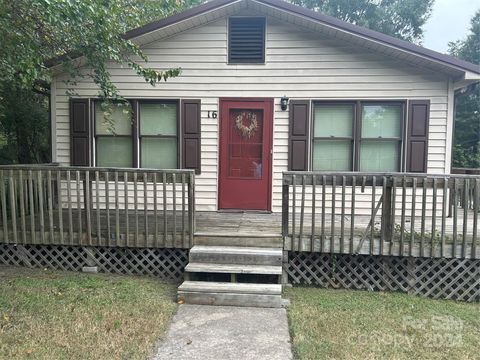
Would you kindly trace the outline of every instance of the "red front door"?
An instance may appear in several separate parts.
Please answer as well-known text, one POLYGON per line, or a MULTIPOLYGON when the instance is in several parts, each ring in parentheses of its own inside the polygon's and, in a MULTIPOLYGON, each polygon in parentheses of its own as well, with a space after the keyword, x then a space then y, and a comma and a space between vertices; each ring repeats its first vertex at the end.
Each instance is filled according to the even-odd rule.
POLYGON ((273 99, 220 99, 220 164, 219 187, 219 209, 262 210, 267 211, 271 209, 271 163, 273 112, 273 99))

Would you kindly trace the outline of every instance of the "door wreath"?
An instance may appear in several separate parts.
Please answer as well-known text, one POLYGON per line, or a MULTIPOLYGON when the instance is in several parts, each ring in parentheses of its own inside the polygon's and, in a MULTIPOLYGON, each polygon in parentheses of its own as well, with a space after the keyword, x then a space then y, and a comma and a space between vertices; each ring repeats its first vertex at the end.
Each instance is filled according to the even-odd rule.
POLYGON ((240 132, 243 137, 251 138, 254 134, 258 127, 258 125, 257 118, 255 114, 251 112, 245 112, 245 111, 240 113, 237 117, 235 121, 236 127, 240 132), (248 121, 248 126, 244 124, 244 120, 248 121))

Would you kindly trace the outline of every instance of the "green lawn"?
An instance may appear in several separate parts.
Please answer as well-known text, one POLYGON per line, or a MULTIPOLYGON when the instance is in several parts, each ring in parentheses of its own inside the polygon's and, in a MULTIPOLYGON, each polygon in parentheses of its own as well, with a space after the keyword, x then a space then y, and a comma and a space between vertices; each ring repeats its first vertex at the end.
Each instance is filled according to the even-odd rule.
POLYGON ((290 327, 295 358, 304 360, 335 359, 480 359, 480 304, 464 303, 445 300, 435 300, 411 296, 405 294, 297 287, 286 290, 286 295, 292 303, 288 310, 290 327))
POLYGON ((107 275, 93 275, 80 273, 37 270, 23 268, 0 266, 0 359, 144 359, 151 354, 158 340, 164 333, 176 308, 174 301, 175 287, 150 278, 107 275))

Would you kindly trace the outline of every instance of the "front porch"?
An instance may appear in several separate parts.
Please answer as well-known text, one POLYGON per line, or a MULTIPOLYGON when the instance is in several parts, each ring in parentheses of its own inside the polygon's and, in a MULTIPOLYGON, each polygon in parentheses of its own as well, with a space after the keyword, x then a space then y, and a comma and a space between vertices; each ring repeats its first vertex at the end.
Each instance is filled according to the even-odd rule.
POLYGON ((480 176, 453 175, 338 173, 283 173, 282 213, 218 211, 203 212, 195 211, 195 176, 192 171, 174 170, 10 166, 0 168, 0 249, 0 261, 31 266, 60 266, 64 269, 76 269, 88 266, 130 274, 139 273, 186 280, 179 290, 179 298, 188 302, 231 305, 282 306, 280 282, 307 282, 339 286, 355 286, 406 291, 418 285, 417 293, 438 296, 453 296, 470 301, 479 297, 478 275, 480 252, 478 232, 480 176), (441 278, 450 279, 445 284, 441 278))
MULTIPOLYGON (((395 218, 397 232, 393 241, 381 237, 379 226, 379 216, 374 217, 375 228, 373 238, 370 238, 371 221, 372 217, 368 215, 356 215, 353 222, 351 214, 337 215, 323 214, 297 214, 289 217, 289 229, 297 226, 297 234, 291 232, 283 238, 282 231, 282 214, 274 213, 234 212, 195 212, 195 230, 193 234, 193 245, 207 245, 236 246, 241 244, 259 247, 282 247, 286 250, 297 250, 300 245, 302 251, 328 253, 351 254, 371 254, 370 239, 373 239, 372 244, 373 254, 388 255, 391 247, 394 254, 401 252, 399 247, 402 240, 399 228, 402 221, 401 216, 395 218), (301 236, 299 225, 304 223, 301 236), (383 242, 383 253, 380 253, 380 247, 383 242)), ((186 214, 179 212, 174 218, 173 211, 139 211, 120 209, 94 209, 91 218, 91 232, 87 233, 86 220, 88 216, 86 209, 67 209, 43 212, 43 220, 40 214, 30 214, 16 222, 17 234, 13 233, 14 223, 11 219, 6 224, 7 231, 0 231, 0 242, 24 244, 57 244, 156 248, 188 248, 189 233, 185 221, 186 214)), ((457 212, 457 223, 452 216, 436 222, 431 217, 416 222, 411 219, 404 219, 405 233, 404 240, 405 254, 410 253, 410 245, 412 256, 421 256, 423 230, 423 252, 430 255, 432 236, 434 232, 434 257, 440 250, 440 235, 443 229, 445 236, 444 253, 453 254, 453 235, 455 230, 459 232, 457 237, 463 238, 464 220, 466 216, 465 247, 471 251, 475 218, 473 210, 460 208, 457 212), (410 237, 413 229, 414 238, 410 237)), ((462 257, 462 243, 457 243, 456 257, 462 257)), ((475 246, 475 255, 479 258, 480 246, 475 246)), ((467 252, 465 257, 470 257, 472 252, 467 252)))
POLYGON ((190 248, 194 245, 245 245, 261 247, 281 247, 286 250, 326 253, 461 258, 480 258, 480 250, 478 232, 480 176, 454 175, 338 173, 284 173, 282 213, 244 212, 227 211, 209 212, 195 211, 195 174, 187 170, 116 169, 108 168, 73 168, 53 166, 21 166, 0 167, 0 242, 14 244, 80 245, 93 246, 157 248, 190 248))

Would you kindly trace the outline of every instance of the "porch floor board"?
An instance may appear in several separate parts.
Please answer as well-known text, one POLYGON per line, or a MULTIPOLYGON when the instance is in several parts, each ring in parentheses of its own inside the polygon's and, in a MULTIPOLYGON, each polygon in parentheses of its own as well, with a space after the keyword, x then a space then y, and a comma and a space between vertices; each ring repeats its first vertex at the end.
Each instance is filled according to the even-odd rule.
POLYGON ((241 235, 246 236, 260 236, 264 235, 281 237, 281 213, 266 213, 244 212, 196 212, 196 234, 209 235, 226 235, 237 236, 241 235))
MULTIPOLYGON (((281 229, 282 215, 278 213, 226 212, 206 211, 208 212, 196 212, 196 227, 195 234, 244 235, 274 235, 281 236, 281 229)), ((138 223, 138 233, 144 233, 147 228, 149 235, 155 234, 156 229, 161 234, 164 230, 164 211, 158 211, 156 220, 154 211, 138 210, 136 217, 134 210, 129 210, 128 215, 122 208, 118 213, 120 232, 125 232, 128 217, 129 232, 134 232, 138 223)), ((116 211, 100 209, 100 228, 102 235, 107 233, 107 220, 109 214, 110 232, 115 233, 116 224, 116 211)), ((77 233, 80 228, 83 233, 86 229, 85 219, 86 214, 85 210, 72 209, 72 230, 77 233)), ((360 235, 365 231, 370 221, 370 215, 355 215, 355 234, 360 235)), ((424 226, 426 236, 430 236, 433 229, 440 234, 442 227, 441 217, 437 217, 434 228, 431 217, 426 217, 424 226)), ((312 214, 305 214, 303 224, 303 235, 308 236, 312 234, 312 214)), ((473 234, 474 211, 468 210, 466 233, 470 239, 473 234)), ((445 232, 447 239, 453 235, 453 217, 447 217, 445 223, 445 232)), ((63 209, 61 216, 64 231, 69 232, 69 209, 63 209)), ((174 217, 172 211, 167 211, 167 233, 174 233, 174 217)), ((458 208, 457 236, 461 236, 463 232, 463 210, 458 208)), ((342 216, 337 214, 333 217, 335 233, 340 236, 342 216)), ((91 210, 92 234, 96 234, 98 229, 97 220, 97 210, 91 210)), ((178 212, 176 218, 176 233, 182 233, 182 221, 188 222, 187 216, 182 220, 182 214, 178 212)), ((322 215, 317 213, 315 217, 315 235, 321 234, 322 215)), ((58 210, 52 210, 54 231, 59 229, 60 215, 58 210)), ((330 235, 331 229, 332 214, 325 214, 325 233, 330 235)), ((350 234, 351 215, 344 215, 344 229, 346 235, 350 234)), ((415 218, 414 229, 418 238, 422 229, 421 218, 415 218)), ((44 215, 43 227, 44 231, 50 231, 49 215, 47 211, 44 215)), ((295 221, 295 232, 297 236, 300 231, 300 214, 296 214, 295 221)), ((36 214, 34 218, 35 230, 41 231, 40 215, 36 214)), ((410 234, 411 226, 411 219, 408 215, 405 220, 405 232, 410 234)), ((31 215, 26 215, 25 227, 27 231, 31 231, 31 215)), ((375 219, 375 234, 380 231, 380 218, 378 215, 375 219)), ((397 233, 401 225, 401 216, 396 216, 397 233)), ((293 227, 293 218, 290 214, 289 221, 289 230, 291 234, 293 227)), ((17 230, 21 230, 20 218, 16 222, 17 230)), ((11 218, 8 222, 9 231, 13 230, 11 218)), ((185 222, 185 230, 188 234, 188 226, 185 222)))

